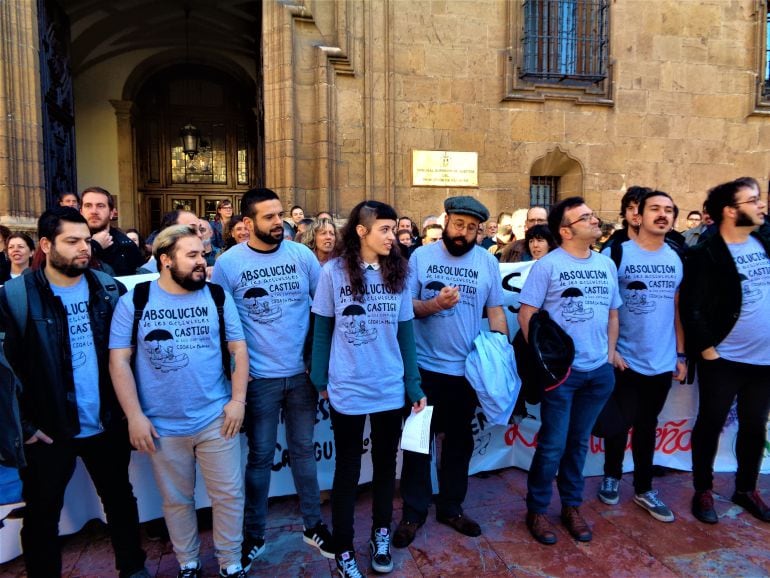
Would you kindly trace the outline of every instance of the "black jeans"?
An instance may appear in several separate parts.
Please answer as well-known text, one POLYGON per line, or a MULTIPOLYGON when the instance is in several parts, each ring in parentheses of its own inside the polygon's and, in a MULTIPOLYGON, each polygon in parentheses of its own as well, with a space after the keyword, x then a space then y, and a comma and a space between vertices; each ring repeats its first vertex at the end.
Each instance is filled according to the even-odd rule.
POLYGON ((628 427, 633 427, 632 436, 632 452, 634 464, 634 483, 635 493, 642 494, 652 489, 652 472, 658 416, 664 405, 671 387, 672 371, 652 376, 642 375, 628 368, 623 371, 615 371, 615 386, 609 403, 615 401, 624 421, 629 426, 623 431, 605 438, 605 454, 604 475, 618 479, 622 479, 622 468, 628 433, 628 427))
POLYGON ((755 491, 766 440, 767 419, 770 408, 770 366, 749 365, 720 358, 712 361, 702 360, 698 362, 699 405, 698 414, 692 435, 693 482, 696 491, 712 490, 713 480, 713 465, 721 433, 733 401, 737 398, 738 430, 735 449, 737 468, 735 487, 737 491, 755 491))
MULTIPOLYGON (((331 408, 331 418, 336 449, 335 466, 332 493, 332 520, 334 544, 337 553, 353 550, 354 524, 356 493, 360 475, 363 434, 366 415, 348 415, 340 413, 331 408)), ((395 487, 396 461, 402 421, 402 409, 397 409, 369 414, 370 420, 370 447, 373 471, 372 484, 372 528, 391 527, 395 487)))
POLYGON ((78 456, 83 460, 103 505, 116 561, 116 567, 124 577, 144 568, 145 554, 140 545, 139 524, 136 502, 128 476, 128 468, 131 452, 126 431, 122 430, 81 439, 56 440, 50 445, 39 441, 25 446, 27 466, 20 471, 23 487, 22 492, 25 506, 21 540, 26 568, 29 578, 48 578, 61 576, 61 554, 58 536, 58 525, 67 485, 73 474, 78 456))
MULTIPOLYGON (((472 429, 472 421, 478 402, 476 392, 464 377, 443 374, 420 369, 423 390, 427 397, 427 403, 434 407, 431 426, 432 433, 444 433, 438 471, 439 493, 436 499, 437 516, 454 517, 462 514, 462 505, 468 489, 468 470, 474 444, 472 429)), ((431 470, 431 459, 429 455, 404 451, 400 488, 403 501, 403 520, 410 522, 423 523, 426 518, 432 495, 431 470)))

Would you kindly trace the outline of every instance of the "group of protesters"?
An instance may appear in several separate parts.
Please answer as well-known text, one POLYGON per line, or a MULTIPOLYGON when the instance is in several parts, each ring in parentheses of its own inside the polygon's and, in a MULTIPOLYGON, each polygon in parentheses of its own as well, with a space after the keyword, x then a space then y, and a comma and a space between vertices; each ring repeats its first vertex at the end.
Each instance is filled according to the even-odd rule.
POLYGON ((561 501, 561 521, 574 540, 591 541, 593 530, 580 511, 584 496, 583 468, 591 431, 605 438, 605 467, 598 499, 609 505, 619 504, 623 459, 630 430, 634 465, 634 502, 662 523, 676 518, 651 485, 657 420, 672 385, 697 367, 700 403, 692 438, 694 492, 691 513, 709 525, 719 521, 711 491, 718 438, 734 400, 738 410, 737 473, 732 501, 767 523, 770 510, 756 490, 770 407, 770 344, 763 327, 770 310, 770 230, 757 181, 743 177, 710 189, 703 207, 710 219, 693 242, 672 231, 679 211, 668 193, 643 187, 629 188, 621 203, 622 226, 595 252, 602 231, 599 219, 582 197, 567 197, 551 207, 531 207, 527 213, 524 238, 516 242, 505 219, 499 217, 493 242, 484 247, 489 210, 473 196, 447 197, 442 215, 422 229, 440 231, 434 242, 386 203, 370 200, 355 205, 340 231, 329 213, 306 220, 301 206, 292 206, 287 219, 279 196, 268 188, 252 189, 243 195, 237 217, 230 202, 221 202, 211 223, 183 210, 171 213, 151 239, 151 253, 143 254, 144 239, 110 226, 115 204, 108 191, 94 186, 46 211, 38 221, 38 247, 8 235, 9 274, 0 293, 4 354, 19 380, 14 394, 0 397, 2 415, 19 418, 0 435, 0 463, 19 467, 25 505, 21 541, 30 578, 58 576, 62 571, 57 525, 76 457, 81 457, 103 504, 120 577, 147 578, 136 503, 127 473, 132 448, 148 454, 162 500, 164 518, 182 578, 203 575, 194 497, 196 463, 201 471, 212 506, 214 551, 222 577, 244 577, 265 550, 269 491, 279 421, 285 423, 289 457, 303 525, 302 540, 336 563, 341 578, 362 576, 354 550, 354 516, 365 423, 369 418, 372 467, 372 522, 368 545, 372 569, 379 574, 394 570, 391 548, 411 545, 434 503, 436 520, 469 537, 481 536, 483 527, 464 512, 478 395, 466 376, 466 361, 477 337, 487 329, 509 338, 499 261, 534 261, 520 294, 519 327, 527 346, 540 347, 531 330, 548 314, 575 347, 568 372, 542 394, 539 440, 527 479, 526 524, 535 541, 553 545, 558 538, 548 514, 555 479, 561 501), (437 443, 438 494, 432 494, 431 455, 404 450, 400 477, 401 521, 393 523, 397 454, 404 419, 432 407, 431 432, 437 443), (329 404, 335 448, 330 530, 322 520, 313 435, 319 404, 329 404), (158 279, 138 283, 128 292, 118 278, 147 271, 158 272, 158 279), (242 471, 239 432, 244 430, 248 444, 247 466, 242 471))

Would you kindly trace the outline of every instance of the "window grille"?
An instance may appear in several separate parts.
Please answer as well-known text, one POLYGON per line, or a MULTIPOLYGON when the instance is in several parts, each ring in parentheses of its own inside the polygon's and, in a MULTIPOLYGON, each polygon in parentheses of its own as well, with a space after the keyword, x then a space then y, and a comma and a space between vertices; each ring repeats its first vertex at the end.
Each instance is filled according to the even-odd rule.
POLYGON ((523 0, 524 15, 523 46, 523 59, 520 77, 526 80, 537 80, 553 82, 596 83, 607 78, 608 48, 609 44, 608 25, 609 0, 523 0))
POLYGON ((549 211, 556 202, 558 194, 559 176, 534 176, 530 178, 530 206, 543 206, 549 211))

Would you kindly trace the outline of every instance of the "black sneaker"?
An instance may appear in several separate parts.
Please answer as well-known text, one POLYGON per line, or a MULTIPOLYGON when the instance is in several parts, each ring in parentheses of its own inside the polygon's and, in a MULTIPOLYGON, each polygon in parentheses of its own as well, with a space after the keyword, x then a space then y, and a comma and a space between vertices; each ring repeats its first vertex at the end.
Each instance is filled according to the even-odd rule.
POLYGON ((256 539, 246 538, 245 537, 242 545, 242 550, 241 565, 244 572, 248 572, 249 571, 254 560, 264 552, 265 548, 265 539, 261 537, 256 539))
POLYGON ((320 521, 313 528, 308 529, 303 527, 303 539, 305 543, 318 548, 322 556, 329 559, 335 559, 335 554, 332 547, 332 537, 326 525, 320 521))
POLYGON ((390 573, 393 569, 393 563, 390 550, 390 533, 388 528, 384 527, 373 530, 369 545, 371 557, 371 565, 373 570, 379 573, 390 573))
POLYGON ((187 563, 185 565, 181 566, 176 578, 202 578, 202 573, 200 563, 197 561, 193 562, 187 563))
POLYGON ((335 556, 336 567, 341 578, 364 578, 357 565, 353 551, 346 551, 335 556))

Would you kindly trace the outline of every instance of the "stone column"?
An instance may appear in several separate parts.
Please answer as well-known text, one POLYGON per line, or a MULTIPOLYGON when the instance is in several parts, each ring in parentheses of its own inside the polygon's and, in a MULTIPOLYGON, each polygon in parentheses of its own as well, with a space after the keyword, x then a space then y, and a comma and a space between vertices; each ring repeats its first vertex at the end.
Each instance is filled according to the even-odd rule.
POLYGON ((139 223, 139 201, 136 189, 136 181, 134 137, 132 114, 134 105, 133 101, 123 100, 109 100, 114 108, 117 120, 118 150, 118 177, 119 181, 118 200, 119 222, 122 229, 134 227, 139 223))
POLYGON ((0 0, 0 222, 16 230, 35 230, 37 218, 45 208, 45 179, 43 153, 42 115, 38 49, 39 41, 36 0, 0 0))

